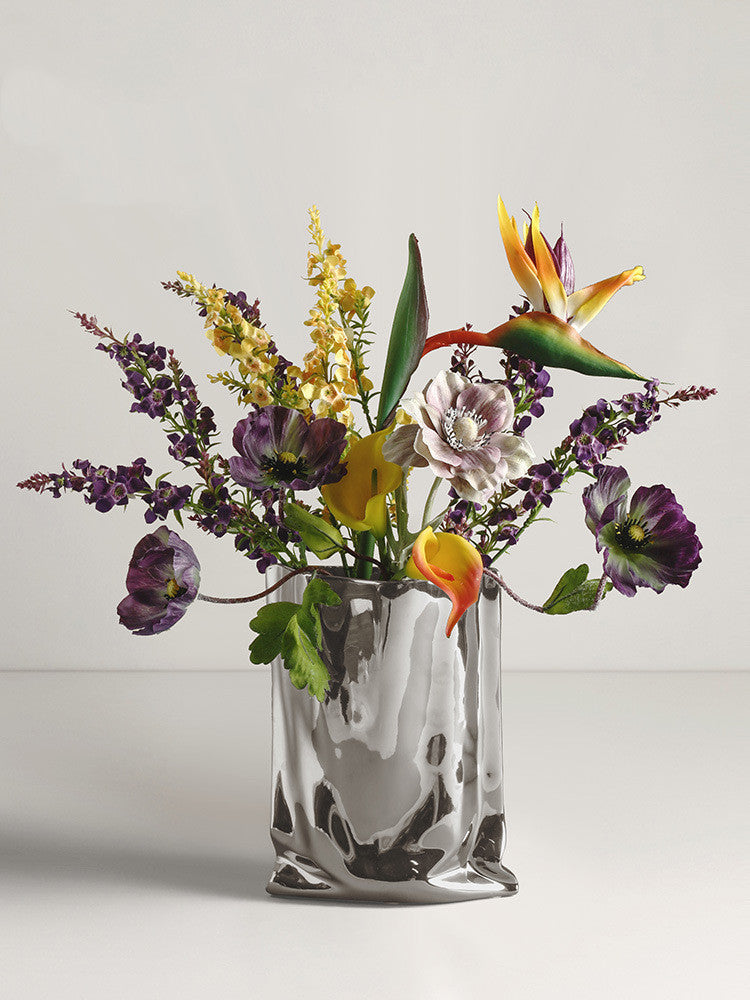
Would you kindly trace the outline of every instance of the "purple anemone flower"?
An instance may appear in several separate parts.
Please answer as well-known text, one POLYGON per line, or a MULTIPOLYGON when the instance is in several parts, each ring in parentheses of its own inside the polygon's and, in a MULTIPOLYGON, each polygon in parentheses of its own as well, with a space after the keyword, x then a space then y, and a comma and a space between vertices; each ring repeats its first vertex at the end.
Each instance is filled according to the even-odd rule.
POLYGON ((638 587, 648 587, 660 594, 669 583, 685 588, 699 563, 701 546, 694 524, 688 520, 671 490, 662 485, 638 488, 633 495, 630 507, 626 509, 630 481, 624 467, 601 467, 596 482, 583 491, 587 527, 595 534, 597 551, 604 550, 604 570, 616 589, 627 596, 633 596, 638 587))
POLYGON ((345 473, 345 466, 340 461, 346 442, 346 426, 331 418, 316 418, 308 423, 298 411, 279 405, 268 405, 239 421, 234 430, 233 443, 239 455, 231 457, 229 461, 231 475, 237 483, 256 491, 284 488, 295 490, 307 490, 339 481, 345 473))
POLYGON ((129 566, 126 581, 128 594, 117 607, 121 624, 137 635, 153 635, 169 629, 181 619, 190 605, 197 598, 200 575, 200 565, 192 547, 166 526, 162 526, 154 532, 141 539, 135 547, 129 566))

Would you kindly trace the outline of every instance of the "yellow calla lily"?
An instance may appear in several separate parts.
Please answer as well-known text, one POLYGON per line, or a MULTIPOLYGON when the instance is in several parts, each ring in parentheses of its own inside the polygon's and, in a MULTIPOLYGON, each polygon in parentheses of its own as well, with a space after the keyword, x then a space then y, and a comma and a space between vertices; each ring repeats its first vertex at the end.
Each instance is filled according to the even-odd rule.
POLYGON ((453 533, 441 532, 436 533, 429 527, 421 532, 414 544, 411 556, 406 567, 406 575, 412 578, 429 580, 445 592, 451 600, 452 608, 446 627, 446 636, 450 636, 452 629, 463 614, 478 598, 483 572, 483 563, 480 553, 473 544, 466 539, 453 533))
POLYGON ((326 505, 339 522, 358 531, 370 531, 380 539, 385 535, 387 520, 386 497, 401 484, 403 473, 399 465, 385 460, 382 453, 382 445, 390 430, 383 430, 354 441, 343 459, 347 471, 339 482, 322 486, 321 492, 326 505))

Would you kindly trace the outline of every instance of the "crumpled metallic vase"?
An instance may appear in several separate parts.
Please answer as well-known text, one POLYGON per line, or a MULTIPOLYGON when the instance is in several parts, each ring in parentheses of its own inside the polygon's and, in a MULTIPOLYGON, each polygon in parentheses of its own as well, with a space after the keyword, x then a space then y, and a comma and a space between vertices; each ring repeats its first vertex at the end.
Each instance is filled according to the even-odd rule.
MULTIPOLYGON (((434 903, 514 894, 518 881, 502 864, 505 830, 503 799, 500 679, 501 602, 499 585, 486 577, 478 602, 465 613, 448 639, 445 634, 450 599, 431 583, 411 580, 379 582, 327 576, 326 580, 343 600, 340 606, 322 609, 324 658, 333 681, 324 705, 293 686, 279 658, 272 664, 272 837, 277 861, 266 890, 273 895, 402 903, 434 903)), ((300 602, 307 578, 301 574, 286 583, 268 599, 300 602)), ((272 567, 268 584, 277 582, 285 571, 272 567)))

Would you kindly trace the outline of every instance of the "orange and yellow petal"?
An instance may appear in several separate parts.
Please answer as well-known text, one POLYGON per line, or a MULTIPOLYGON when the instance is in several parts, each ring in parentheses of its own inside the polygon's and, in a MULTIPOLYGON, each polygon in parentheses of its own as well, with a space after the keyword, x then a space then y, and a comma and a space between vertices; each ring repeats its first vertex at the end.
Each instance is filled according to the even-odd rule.
POLYGON ((539 279, 536 266, 526 251, 517 231, 515 220, 510 217, 502 199, 498 195, 498 213, 501 235, 509 265, 512 272, 531 304, 532 310, 544 310, 544 295, 539 279))
POLYGON ((644 270, 640 265, 597 283, 575 291, 568 299, 567 305, 568 313, 568 321, 575 329, 580 331, 593 319, 609 300, 620 288, 632 284, 645 278, 644 270))
POLYGON ((532 218, 531 231, 538 278, 552 314, 563 320, 567 319, 567 297, 553 258, 546 241, 541 234, 540 225, 540 215, 538 205, 535 206, 532 218))
POLYGON ((353 441, 345 457, 346 473, 339 482, 322 486, 321 492, 327 507, 340 523, 359 531, 370 531, 378 537, 384 537, 387 521, 386 495, 394 491, 401 483, 403 474, 400 465, 386 461, 382 453, 383 442, 389 433, 390 428, 353 441))
POLYGON ((446 636, 450 636, 455 625, 464 613, 478 598, 482 580, 483 566, 481 555, 474 545, 464 538, 453 533, 441 532, 436 533, 429 527, 420 533, 414 544, 412 554, 406 567, 406 574, 412 578, 429 580, 445 592, 453 603, 446 627, 446 636))

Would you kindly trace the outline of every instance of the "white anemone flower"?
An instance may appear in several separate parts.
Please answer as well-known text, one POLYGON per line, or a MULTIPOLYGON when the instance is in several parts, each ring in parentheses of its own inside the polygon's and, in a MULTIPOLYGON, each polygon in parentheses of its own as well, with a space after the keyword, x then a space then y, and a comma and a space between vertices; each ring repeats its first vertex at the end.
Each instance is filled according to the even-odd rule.
POLYGON ((508 388, 499 382, 473 383, 467 378, 451 371, 442 371, 417 395, 402 405, 417 423, 397 426, 383 445, 383 455, 387 460, 405 467, 429 467, 436 476, 446 480, 464 500, 483 503, 505 482, 525 475, 535 456, 529 444, 521 437, 510 432, 514 417, 514 403, 508 388))

